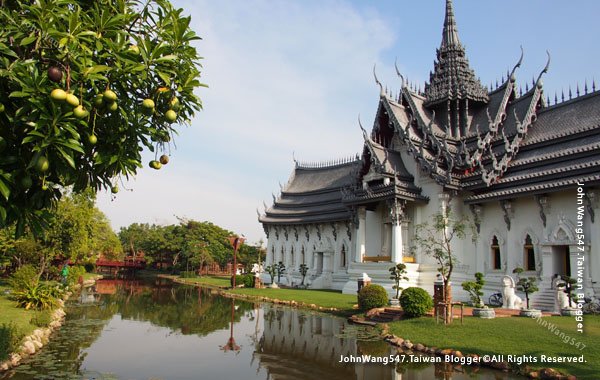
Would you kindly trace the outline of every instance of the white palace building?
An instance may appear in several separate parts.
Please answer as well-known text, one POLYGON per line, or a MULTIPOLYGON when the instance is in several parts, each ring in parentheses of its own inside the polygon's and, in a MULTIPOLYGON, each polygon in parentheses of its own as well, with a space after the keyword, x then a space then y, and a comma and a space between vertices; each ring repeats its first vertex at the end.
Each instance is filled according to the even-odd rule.
POLYGON ((541 71, 536 81, 520 92, 516 80, 521 61, 516 63, 504 82, 494 89, 483 87, 471 67, 459 38, 451 0, 447 0, 442 40, 430 78, 422 92, 412 88, 398 72, 402 86, 400 94, 395 97, 382 89, 377 112, 370 134, 364 131, 363 153, 355 158, 326 164, 306 165, 297 162, 288 182, 259 218, 268 238, 266 265, 283 262, 288 270, 281 282, 290 285, 301 283, 299 268, 302 263, 309 266, 307 280, 311 288, 341 289, 345 293, 356 293, 358 279, 365 273, 392 292, 388 269, 396 263, 406 262, 410 280, 405 286, 419 286, 431 292, 438 268, 433 259, 419 252, 409 253, 416 225, 428 221, 444 207, 450 207, 455 215, 468 215, 478 230, 475 241, 469 236, 463 240, 455 240, 453 248, 459 262, 452 276, 454 299, 468 299, 459 286, 463 281, 472 280, 475 272, 485 273, 485 299, 502 288, 501 279, 516 267, 525 268, 524 276, 537 276, 540 289, 532 298, 534 307, 552 311, 555 307, 555 294, 552 285, 553 275, 560 274, 578 278, 587 296, 600 293, 600 223, 594 215, 598 212, 600 193, 600 92, 592 85, 566 100, 550 102, 543 94, 542 78, 548 67, 541 71))

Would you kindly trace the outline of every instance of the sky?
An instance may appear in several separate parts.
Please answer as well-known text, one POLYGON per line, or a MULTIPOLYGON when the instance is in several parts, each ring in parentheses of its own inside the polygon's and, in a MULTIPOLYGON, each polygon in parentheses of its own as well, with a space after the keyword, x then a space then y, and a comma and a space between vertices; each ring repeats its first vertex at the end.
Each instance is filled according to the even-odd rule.
MULTIPOLYGON (((405 0, 350 1, 338 0, 172 0, 192 18, 192 27, 202 39, 196 45, 202 59, 202 80, 210 87, 197 90, 205 109, 196 115, 190 126, 181 126, 169 163, 158 172, 146 166, 114 197, 107 193, 98 194, 98 206, 107 215, 115 231, 134 222, 166 225, 177 223, 177 217, 211 222, 248 238, 251 244, 265 238, 255 210, 264 211, 263 202, 269 207, 293 170, 295 159, 301 162, 318 162, 354 156, 362 151, 363 140, 357 119, 369 130, 372 126, 379 98, 379 90, 373 78, 374 65, 380 81, 396 93, 401 85, 394 68, 395 61, 404 77, 422 88, 432 69, 436 50, 440 46, 445 6, 444 0, 409 1, 405 0)), ((543 78, 545 92, 553 100, 555 92, 568 96, 569 85, 575 97, 577 83, 583 93, 585 80, 590 91, 593 78, 600 86, 600 51, 597 39, 600 35, 600 2, 596 0, 563 1, 551 0, 453 0, 461 44, 465 45, 471 66, 484 85, 495 84, 519 59, 521 45, 525 51, 523 63, 517 74, 517 80, 523 87, 539 75, 547 60, 546 50, 551 54, 550 70, 543 78)))

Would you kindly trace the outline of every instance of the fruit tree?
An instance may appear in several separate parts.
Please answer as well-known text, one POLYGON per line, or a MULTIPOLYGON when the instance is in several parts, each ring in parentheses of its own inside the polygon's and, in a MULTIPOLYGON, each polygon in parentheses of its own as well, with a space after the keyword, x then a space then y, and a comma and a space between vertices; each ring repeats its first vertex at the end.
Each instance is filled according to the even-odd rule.
POLYGON ((167 0, 10 0, 0 0, 0 151, 0 227, 16 224, 18 234, 27 226, 39 232, 44 226, 47 212, 68 188, 77 193, 89 187, 97 191, 102 188, 116 190, 119 178, 133 176, 141 165, 141 153, 145 147, 161 156, 168 148, 177 125, 189 123, 195 112, 201 110, 201 101, 193 92, 200 85, 200 58, 192 42, 200 38, 190 28, 190 17, 186 17, 167 0))

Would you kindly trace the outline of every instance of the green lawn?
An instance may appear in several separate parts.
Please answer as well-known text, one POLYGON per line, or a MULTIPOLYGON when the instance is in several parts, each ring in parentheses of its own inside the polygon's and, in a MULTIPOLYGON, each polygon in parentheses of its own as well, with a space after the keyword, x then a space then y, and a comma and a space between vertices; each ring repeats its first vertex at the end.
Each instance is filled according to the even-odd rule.
POLYGON ((333 290, 317 290, 289 289, 281 288, 277 289, 267 288, 258 289, 250 288, 240 288, 233 290, 230 289, 230 277, 203 276, 192 278, 177 278, 178 282, 193 285, 204 285, 226 289, 225 293, 238 294, 259 297, 266 297, 270 299, 276 299, 284 301, 294 301, 307 306, 313 304, 325 308, 334 308, 343 313, 357 312, 353 307, 357 302, 356 295, 349 295, 333 290))
POLYGON ((10 300, 4 291, 10 288, 5 284, 7 283, 0 282, 0 325, 5 324, 14 323, 23 335, 23 336, 31 334, 37 327, 30 323, 31 318, 35 315, 35 311, 25 309, 16 307, 16 302, 10 300))
POLYGON ((343 294, 339 291, 328 290, 278 289, 266 288, 262 289, 246 288, 239 288, 239 289, 227 291, 234 294, 242 294, 260 297, 267 297, 271 299, 276 299, 288 301, 294 301, 307 305, 314 304, 326 308, 334 308, 344 312, 357 312, 352 307, 357 303, 357 299, 356 295, 343 294))
POLYGON ((231 286, 229 277, 204 276, 200 277, 186 278, 177 277, 177 280, 182 283, 193 285, 207 285, 215 287, 223 288, 227 288, 231 286))
POLYGON ((550 317, 541 319, 556 326, 554 332, 541 325, 534 319, 515 317, 487 320, 476 318, 465 318, 464 325, 457 321, 452 325, 447 327, 442 324, 436 325, 434 318, 426 317, 390 323, 390 332, 397 336, 432 347, 456 349, 464 353, 517 355, 532 355, 538 358, 538 363, 530 365, 535 368, 551 367, 570 374, 576 375, 578 379, 598 379, 600 372, 600 316, 584 316, 584 334, 576 332, 576 323, 573 317, 550 317), (539 363, 541 355, 556 357, 561 356, 583 356, 587 363, 539 363), (555 332, 557 331, 575 339, 575 344, 580 343, 586 347, 581 350, 572 344, 566 343, 555 332))

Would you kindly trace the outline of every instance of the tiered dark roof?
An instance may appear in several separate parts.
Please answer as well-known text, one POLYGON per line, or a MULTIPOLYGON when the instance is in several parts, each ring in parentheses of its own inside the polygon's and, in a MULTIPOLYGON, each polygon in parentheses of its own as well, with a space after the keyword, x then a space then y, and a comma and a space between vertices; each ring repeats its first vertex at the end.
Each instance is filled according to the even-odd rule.
POLYGON ((304 165, 297 163, 288 183, 282 190, 280 195, 274 201, 272 207, 268 208, 260 218, 261 223, 274 224, 300 224, 342 221, 350 219, 350 210, 342 204, 342 189, 352 184, 360 166, 360 160, 356 159, 332 165, 304 165))

